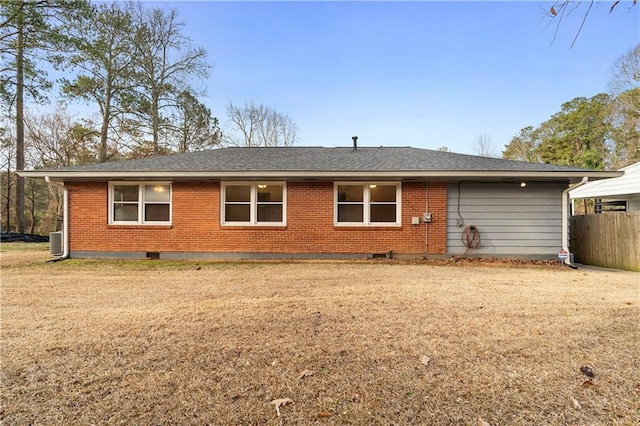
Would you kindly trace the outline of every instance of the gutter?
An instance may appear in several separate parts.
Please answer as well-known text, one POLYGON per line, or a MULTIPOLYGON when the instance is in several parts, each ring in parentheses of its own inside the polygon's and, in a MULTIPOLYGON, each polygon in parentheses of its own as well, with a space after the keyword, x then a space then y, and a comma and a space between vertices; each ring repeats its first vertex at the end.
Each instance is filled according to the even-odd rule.
POLYGON ((182 171, 160 171, 79 171, 34 170, 19 172, 21 176, 36 178, 48 177, 56 181, 79 180, 111 180, 126 179, 141 180, 166 179, 174 181, 182 179, 189 180, 221 180, 290 179, 310 180, 327 179, 331 180, 366 179, 436 179, 440 180, 447 179, 462 180, 477 179, 559 180, 570 179, 576 181, 586 176, 596 179, 612 178, 622 176, 625 172, 583 171, 493 171, 454 170, 398 170, 388 171, 372 170, 368 171, 308 170, 252 170, 224 171, 198 170, 182 171))
POLYGON ((62 256, 53 260, 58 261, 68 258, 69 252, 69 218, 68 220, 69 212, 69 195, 68 189, 64 185, 57 182, 52 181, 49 176, 45 176, 44 178, 46 182, 50 185, 57 187, 63 190, 63 252, 62 256))
POLYGON ((574 269, 578 268, 571 262, 572 255, 569 251, 569 234, 568 223, 569 219, 568 214, 568 205, 569 199, 568 197, 569 191, 573 190, 587 183, 588 177, 584 176, 582 180, 573 187, 569 187, 565 189, 562 193, 562 250, 570 254, 568 256, 563 262, 574 269))

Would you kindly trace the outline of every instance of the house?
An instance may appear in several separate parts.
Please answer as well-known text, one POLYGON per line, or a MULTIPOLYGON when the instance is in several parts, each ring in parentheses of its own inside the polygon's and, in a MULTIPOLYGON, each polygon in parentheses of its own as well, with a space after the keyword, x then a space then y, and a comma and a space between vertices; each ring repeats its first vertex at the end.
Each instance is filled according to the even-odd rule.
POLYGON ((65 257, 194 259, 207 258, 341 258, 349 257, 458 255, 554 258, 565 247, 569 183, 620 176, 621 172, 606 172, 498 159, 406 147, 357 147, 354 139, 353 147, 228 148, 107 163, 19 172, 24 177, 41 178, 64 189, 65 209, 63 236, 65 257))
POLYGON ((624 173, 622 176, 588 183, 569 192, 570 197, 574 204, 578 199, 595 199, 596 212, 601 212, 610 209, 618 211, 640 211, 640 161, 619 170, 624 173))

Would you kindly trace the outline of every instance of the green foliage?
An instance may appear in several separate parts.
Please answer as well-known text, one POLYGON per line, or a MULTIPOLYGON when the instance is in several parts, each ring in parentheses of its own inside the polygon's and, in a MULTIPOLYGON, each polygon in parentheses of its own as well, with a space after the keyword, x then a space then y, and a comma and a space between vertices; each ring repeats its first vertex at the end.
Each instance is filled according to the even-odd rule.
POLYGON ((543 162, 596 169, 619 169, 640 160, 640 44, 637 44, 626 54, 617 59, 612 66, 611 94, 602 93, 589 98, 579 97, 563 104, 560 111, 536 128, 529 126, 522 129, 518 135, 514 136, 503 152, 503 158, 539 162, 543 162))
POLYGON ((613 168, 619 168, 632 163, 640 156, 639 130, 637 124, 631 124, 630 117, 637 116, 640 97, 636 89, 615 97, 602 93, 589 98, 579 97, 563 104, 560 111, 536 128, 529 126, 522 129, 518 135, 514 136, 503 152, 503 158, 587 168, 599 170, 613 168), (636 108, 614 110, 615 106, 620 100, 633 96, 636 108))
POLYGON ((609 127, 606 122, 610 97, 606 94, 599 94, 590 98, 579 97, 563 104, 561 110, 540 126, 540 143, 537 150, 542 162, 570 166, 583 167, 593 169, 604 169, 607 151, 606 142, 609 132, 609 127))
POLYGON ((528 126, 520 130, 519 134, 513 137, 511 141, 503 152, 503 158, 514 160, 534 162, 539 162, 541 161, 537 151, 537 148, 540 143, 539 136, 540 132, 532 126, 528 126))
POLYGON ((220 143, 221 133, 219 127, 218 119, 212 116, 210 109, 203 104, 190 92, 185 90, 178 94, 175 113, 172 119, 175 144, 179 152, 195 151, 212 148, 220 143))
POLYGON ((22 38, 22 46, 24 74, 24 91, 33 100, 37 102, 43 102, 47 100, 47 95, 52 87, 52 83, 48 78, 47 72, 39 66, 44 61, 52 61, 55 54, 64 49, 67 31, 75 22, 82 20, 89 6, 88 0, 53 0, 47 1, 22 0, 0 2, 0 97, 7 107, 15 106, 17 84, 16 73, 19 48, 18 43, 19 34, 22 38))
POLYGON ((133 30, 131 15, 116 4, 101 4, 91 8, 91 18, 78 23, 69 41, 75 49, 71 54, 58 56, 56 64, 57 68, 78 71, 74 79, 63 79, 62 93, 71 98, 78 98, 96 104, 101 114, 100 131, 100 143, 98 149, 98 161, 106 161, 115 144, 110 138, 110 132, 117 123, 117 119, 127 112, 127 100, 133 98, 132 89, 135 84, 132 70, 135 58, 134 49, 130 36, 133 30))

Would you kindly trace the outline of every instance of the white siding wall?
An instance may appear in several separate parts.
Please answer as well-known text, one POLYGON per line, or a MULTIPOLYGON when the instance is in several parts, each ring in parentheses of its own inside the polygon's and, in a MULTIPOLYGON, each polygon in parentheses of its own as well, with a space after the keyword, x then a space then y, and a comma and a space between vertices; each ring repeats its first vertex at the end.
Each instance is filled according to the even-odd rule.
POLYGON ((487 183, 461 182, 460 198, 458 195, 458 183, 449 183, 448 190, 447 248, 448 254, 457 255, 464 254, 467 249, 462 241, 463 231, 467 225, 475 225, 480 232, 481 244, 477 250, 469 250, 468 254, 491 256, 526 256, 530 255, 555 257, 561 249, 562 242, 561 227, 562 193, 567 184, 530 182, 524 189, 516 183, 487 183), (458 199, 460 214, 465 222, 462 227, 458 227, 458 199))

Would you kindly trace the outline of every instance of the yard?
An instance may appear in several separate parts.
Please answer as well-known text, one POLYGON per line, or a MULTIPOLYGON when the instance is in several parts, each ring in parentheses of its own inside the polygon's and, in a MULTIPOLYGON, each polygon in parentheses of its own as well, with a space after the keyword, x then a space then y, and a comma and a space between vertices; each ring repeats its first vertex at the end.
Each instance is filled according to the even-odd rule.
POLYGON ((327 262, 265 262, 65 261, 46 265, 47 251, 2 251, 0 424, 390 424, 537 425, 544 424, 637 425, 640 421, 640 273, 590 268, 575 270, 553 266, 381 261, 327 262), (595 377, 591 378, 580 371, 589 366, 595 377))

